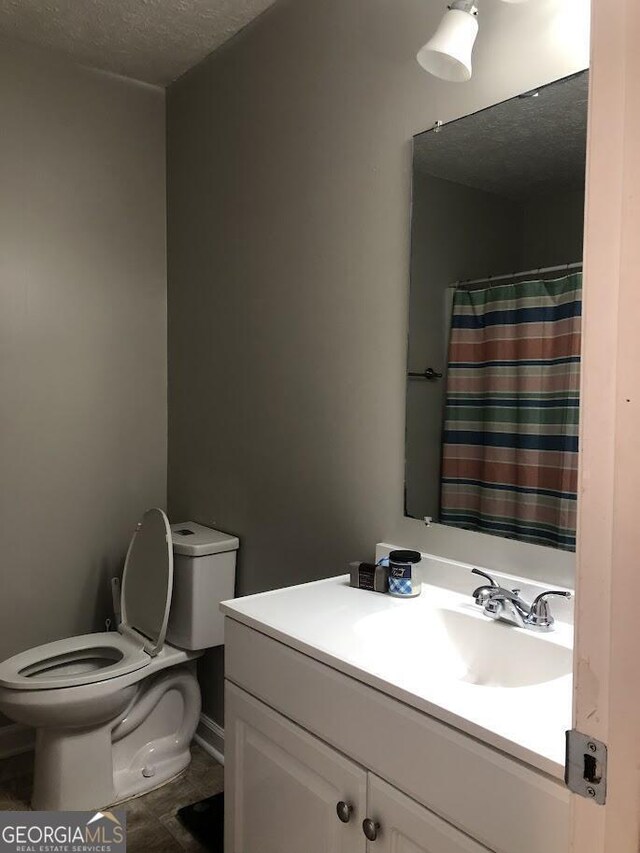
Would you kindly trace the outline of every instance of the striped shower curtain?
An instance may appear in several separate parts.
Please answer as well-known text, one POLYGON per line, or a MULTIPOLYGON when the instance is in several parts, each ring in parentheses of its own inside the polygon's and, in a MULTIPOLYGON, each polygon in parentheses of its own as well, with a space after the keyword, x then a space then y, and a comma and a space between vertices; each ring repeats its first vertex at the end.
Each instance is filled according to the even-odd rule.
POLYGON ((576 273, 551 281, 540 280, 491 286, 481 290, 456 290, 453 304, 444 420, 440 522, 567 550, 575 550, 582 273, 576 273))

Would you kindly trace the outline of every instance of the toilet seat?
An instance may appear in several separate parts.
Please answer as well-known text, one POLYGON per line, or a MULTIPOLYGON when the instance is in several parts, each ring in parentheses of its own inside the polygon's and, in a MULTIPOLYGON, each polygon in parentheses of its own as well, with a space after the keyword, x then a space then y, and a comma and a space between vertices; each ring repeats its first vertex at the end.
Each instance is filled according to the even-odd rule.
POLYGON ((90 634, 59 640, 33 648, 18 654, 0 663, 0 686, 21 690, 39 690, 87 685, 124 675, 144 667, 150 662, 150 656, 139 643, 127 636, 116 632, 90 634))
POLYGON ((151 659, 162 651, 166 633, 173 583, 173 545, 168 518, 162 510, 155 508, 147 511, 133 534, 124 565, 121 597, 122 619, 117 632, 88 634, 59 640, 24 651, 0 663, 0 686, 20 690, 42 690, 93 684, 127 674, 148 665, 151 659))

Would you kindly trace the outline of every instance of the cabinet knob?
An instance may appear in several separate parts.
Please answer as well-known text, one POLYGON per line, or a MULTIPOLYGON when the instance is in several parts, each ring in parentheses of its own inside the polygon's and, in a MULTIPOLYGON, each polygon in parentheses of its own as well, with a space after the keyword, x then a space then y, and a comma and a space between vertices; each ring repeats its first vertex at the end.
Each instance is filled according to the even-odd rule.
POLYGON ((363 821, 362 828, 364 833, 366 837, 369 841, 374 841, 377 839, 380 828, 380 824, 371 819, 367 818, 363 821))
POLYGON ((353 810, 353 806, 349 803, 344 801, 339 801, 336 806, 336 812, 338 817, 340 821, 344 823, 348 823, 352 814, 353 810))

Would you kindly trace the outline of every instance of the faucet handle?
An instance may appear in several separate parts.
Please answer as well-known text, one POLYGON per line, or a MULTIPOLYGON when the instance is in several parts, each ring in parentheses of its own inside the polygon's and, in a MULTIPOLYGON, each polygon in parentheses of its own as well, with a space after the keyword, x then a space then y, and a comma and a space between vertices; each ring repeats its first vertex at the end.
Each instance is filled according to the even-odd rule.
POLYGON ((498 588, 499 586, 493 578, 488 574, 481 570, 477 568, 472 568, 472 573, 480 576, 484 578, 488 581, 490 586, 498 588))
POLYGON ((472 594, 476 604, 480 606, 484 607, 491 595, 488 589, 499 589, 500 587, 492 577, 480 569, 473 568, 472 573, 484 578, 488 581, 488 585, 484 584, 476 588, 472 594))
POLYGON ((550 590, 539 594, 534 600, 531 606, 529 614, 526 619, 527 624, 532 628, 536 630, 547 631, 551 630, 555 620, 551 614, 547 598, 554 595, 567 598, 571 598, 572 594, 567 591, 550 590))

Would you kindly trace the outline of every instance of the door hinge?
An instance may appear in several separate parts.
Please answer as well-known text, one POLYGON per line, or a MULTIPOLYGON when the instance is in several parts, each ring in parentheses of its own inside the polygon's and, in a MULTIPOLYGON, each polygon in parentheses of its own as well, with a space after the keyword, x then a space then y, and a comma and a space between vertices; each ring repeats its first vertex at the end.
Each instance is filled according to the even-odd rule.
POLYGON ((571 791, 595 802, 600 805, 604 805, 606 801, 607 746, 594 738, 581 733, 576 730, 566 731, 565 783, 571 791))

